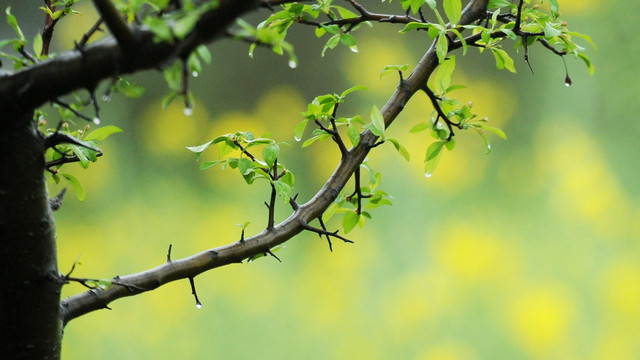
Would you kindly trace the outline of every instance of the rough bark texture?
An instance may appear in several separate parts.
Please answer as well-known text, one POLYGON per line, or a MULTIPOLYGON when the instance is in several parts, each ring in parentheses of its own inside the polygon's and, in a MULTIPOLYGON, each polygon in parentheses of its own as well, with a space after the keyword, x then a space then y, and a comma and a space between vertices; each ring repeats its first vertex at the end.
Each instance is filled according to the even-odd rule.
POLYGON ((3 359, 56 359, 60 357, 61 325, 59 306, 61 285, 57 280, 57 263, 54 225, 45 183, 44 172, 43 142, 35 128, 31 112, 12 114, 5 112, 0 114, 4 125, 0 132, 0 282, 3 292, 0 302, 2 335, 0 339, 0 353, 3 359))

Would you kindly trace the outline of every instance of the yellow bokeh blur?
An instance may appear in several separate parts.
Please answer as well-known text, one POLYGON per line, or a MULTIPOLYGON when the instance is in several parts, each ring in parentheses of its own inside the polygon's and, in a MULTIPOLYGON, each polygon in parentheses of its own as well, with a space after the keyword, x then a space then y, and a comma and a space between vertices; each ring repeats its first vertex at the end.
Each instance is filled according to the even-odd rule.
POLYGON ((578 312, 575 296, 567 286, 561 284, 545 283, 543 284, 532 284, 514 296, 507 308, 509 319, 509 327, 514 340, 526 349, 532 354, 541 358, 547 358, 549 354, 570 343, 571 335, 571 330, 578 312))
POLYGON ((471 282, 495 282, 502 278, 508 278, 512 276, 517 276, 519 260, 517 252, 510 248, 507 242, 500 238, 482 225, 475 225, 471 223, 453 223, 451 224, 443 224, 440 233, 434 236, 437 240, 433 242, 433 246, 430 252, 437 262, 454 276, 458 281, 471 282))
POLYGON ((555 121, 543 123, 536 137, 538 171, 552 184, 550 198, 553 208, 561 217, 582 219, 589 227, 603 236, 614 235, 618 236, 631 232, 632 222, 632 206, 627 202, 628 197, 607 163, 601 143, 585 133, 577 123, 563 115, 558 115, 555 121), (564 136, 565 131, 571 131, 571 137, 564 136))

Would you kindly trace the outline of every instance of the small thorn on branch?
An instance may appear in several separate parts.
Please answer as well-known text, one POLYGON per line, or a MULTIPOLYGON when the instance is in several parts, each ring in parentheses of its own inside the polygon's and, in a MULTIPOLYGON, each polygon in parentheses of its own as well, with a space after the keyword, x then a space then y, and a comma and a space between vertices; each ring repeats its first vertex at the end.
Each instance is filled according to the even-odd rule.
POLYGON ((267 250, 266 254, 267 254, 273 257, 281 263, 282 262, 280 258, 277 256, 269 249, 270 250, 267 250))
POLYGON ((309 225, 305 225, 303 229, 322 235, 326 235, 329 237, 334 237, 343 241, 347 243, 354 243, 353 241, 346 238, 340 235, 338 235, 339 230, 332 232, 323 229, 319 229, 309 225))
POLYGON ((198 298, 193 277, 189 277, 189 280, 193 296, 194 296, 196 303, 196 308, 201 308, 202 306, 202 304, 198 298))
POLYGON ((50 199, 50 207, 52 211, 56 211, 59 210, 62 204, 63 199, 66 192, 66 187, 61 190, 59 194, 53 198, 50 199))
POLYGON ((167 262, 170 263, 172 261, 171 258, 172 244, 169 244, 167 255, 167 262))
POLYGON ((295 196, 289 199, 289 203, 292 208, 293 212, 294 211, 298 210, 299 206, 296 200, 298 196, 298 194, 295 195, 295 196))
MULTIPOLYGON (((324 234, 328 242, 328 245, 331 253, 333 251, 332 248, 332 243, 329 235, 328 234, 324 234)), ((325 225, 321 215, 320 217, 318 217, 319 222, 323 231, 327 231, 328 232, 325 225)), ((318 233, 318 236, 321 238, 323 234, 318 233)))

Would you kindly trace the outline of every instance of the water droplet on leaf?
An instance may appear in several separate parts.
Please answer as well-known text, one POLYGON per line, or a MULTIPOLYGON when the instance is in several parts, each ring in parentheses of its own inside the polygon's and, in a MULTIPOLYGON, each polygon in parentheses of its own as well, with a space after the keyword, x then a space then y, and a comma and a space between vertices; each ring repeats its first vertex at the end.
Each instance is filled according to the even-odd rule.
POLYGON ((425 173, 425 177, 430 178, 432 175, 432 173, 425 173))
POLYGON ((198 75, 199 75, 197 71, 193 71, 192 74, 192 76, 195 77, 193 78, 198 77, 198 75))
POLYGON ((189 107, 185 107, 183 113, 184 111, 184 115, 189 116, 191 116, 193 113, 193 108, 189 107))
POLYGON ((295 69, 297 66, 297 62, 293 60, 290 60, 288 64, 289 67, 293 69, 295 69))
POLYGON ((105 94, 102 96, 102 100, 105 102, 109 102, 111 100, 111 96, 109 94, 105 94))
POLYGON ((202 308, 202 304, 198 301, 196 304, 196 308, 198 309, 202 308))
POLYGON ((93 123, 97 125, 98 125, 102 122, 101 121, 98 117, 94 117, 93 119, 93 123))
POLYGON ((355 44, 354 46, 351 46, 350 49, 352 52, 357 53, 359 52, 358 48, 355 44))

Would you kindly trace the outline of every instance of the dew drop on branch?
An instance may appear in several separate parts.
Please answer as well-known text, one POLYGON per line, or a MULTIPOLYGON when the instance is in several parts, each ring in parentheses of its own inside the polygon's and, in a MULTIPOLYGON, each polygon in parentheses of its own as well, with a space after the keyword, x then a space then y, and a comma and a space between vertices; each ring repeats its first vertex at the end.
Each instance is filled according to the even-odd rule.
POLYGON ((111 100, 111 96, 109 94, 106 94, 102 95, 102 100, 105 102, 109 102, 111 100))
POLYGON ((297 62, 293 60, 291 60, 288 62, 288 66, 293 69, 295 69, 297 66, 297 62))
POLYGON ((202 304, 198 301, 196 304, 196 308, 198 309, 202 308, 202 304))
POLYGON ((100 125, 101 121, 98 117, 94 117, 93 119, 93 123, 97 125, 100 125))
POLYGON ((193 108, 191 107, 185 107, 183 113, 184 111, 184 115, 189 116, 191 116, 193 113, 193 108))
POLYGON ((192 74, 192 76, 195 78, 199 76, 197 75, 199 75, 197 71, 193 71, 192 74))

